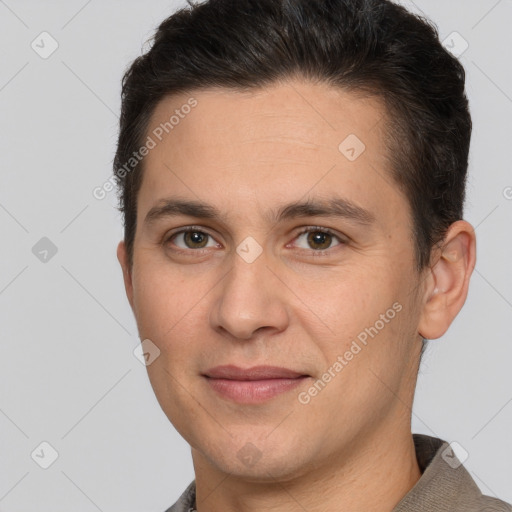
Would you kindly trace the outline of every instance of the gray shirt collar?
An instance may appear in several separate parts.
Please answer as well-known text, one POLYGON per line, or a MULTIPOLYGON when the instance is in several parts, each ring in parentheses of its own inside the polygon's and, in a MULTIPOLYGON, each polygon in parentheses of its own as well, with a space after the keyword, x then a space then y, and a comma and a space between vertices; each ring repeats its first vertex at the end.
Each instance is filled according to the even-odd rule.
MULTIPOLYGON (((512 506, 498 499, 482 495, 478 487, 468 472, 461 463, 448 443, 440 439, 422 434, 413 434, 413 438, 418 462, 422 475, 415 485, 394 508, 392 512, 512 512, 512 506)), ((165 512, 193 512, 196 508, 196 488, 193 480, 174 505, 165 512)))

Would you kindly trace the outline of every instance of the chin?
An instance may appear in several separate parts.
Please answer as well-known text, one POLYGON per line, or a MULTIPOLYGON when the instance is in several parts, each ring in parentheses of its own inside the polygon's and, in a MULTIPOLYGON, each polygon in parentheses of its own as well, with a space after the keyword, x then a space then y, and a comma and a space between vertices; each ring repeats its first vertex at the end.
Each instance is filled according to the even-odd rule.
POLYGON ((223 443, 213 439, 205 445, 204 440, 193 448, 193 455, 205 460, 218 471, 228 474, 232 477, 255 483, 267 483, 290 480, 299 476, 307 471, 308 463, 304 443, 295 445, 289 437, 270 439, 265 439, 269 431, 265 428, 265 435, 256 440, 259 436, 243 436, 243 441, 235 441, 236 437, 230 438, 223 443))

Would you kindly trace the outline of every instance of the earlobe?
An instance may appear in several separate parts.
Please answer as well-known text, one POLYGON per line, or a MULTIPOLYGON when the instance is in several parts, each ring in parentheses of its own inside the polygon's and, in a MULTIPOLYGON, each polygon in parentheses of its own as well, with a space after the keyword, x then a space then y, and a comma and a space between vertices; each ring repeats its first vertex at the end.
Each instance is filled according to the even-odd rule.
POLYGON ((462 307, 466 299, 469 286, 469 281, 476 262, 476 241, 473 227, 468 222, 460 220, 451 225, 440 248, 437 249, 434 263, 429 270, 428 283, 425 289, 420 320, 418 326, 418 331, 421 336, 427 339, 437 339, 444 334, 462 307))
POLYGON ((131 269, 128 263, 128 258, 126 246, 124 240, 121 240, 118 245, 117 250, 117 257, 122 269, 126 295, 133 311, 133 287, 132 280, 131 269))

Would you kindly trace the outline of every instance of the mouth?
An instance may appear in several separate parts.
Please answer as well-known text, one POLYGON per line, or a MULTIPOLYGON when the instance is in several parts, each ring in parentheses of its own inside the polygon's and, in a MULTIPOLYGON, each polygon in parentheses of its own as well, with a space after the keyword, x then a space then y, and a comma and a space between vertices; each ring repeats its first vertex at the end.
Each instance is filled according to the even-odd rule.
POLYGON ((283 393, 288 392, 300 385, 311 376, 290 369, 273 366, 259 366, 243 369, 233 365, 226 365, 213 368, 202 374, 210 388, 222 397, 238 403, 249 404, 262 403, 283 393))

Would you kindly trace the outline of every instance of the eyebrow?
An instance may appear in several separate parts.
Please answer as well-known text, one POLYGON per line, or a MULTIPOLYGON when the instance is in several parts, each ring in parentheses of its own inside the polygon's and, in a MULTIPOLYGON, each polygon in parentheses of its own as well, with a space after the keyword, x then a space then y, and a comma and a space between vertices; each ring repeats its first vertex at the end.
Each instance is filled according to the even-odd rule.
MULTIPOLYGON (((271 209, 265 218, 269 222, 279 222, 296 218, 317 216, 322 217, 336 217, 345 219, 364 226, 369 226, 375 222, 376 218, 374 214, 367 210, 344 198, 338 197, 333 197, 326 199, 309 199, 305 201, 299 201, 283 205, 276 209, 271 209)), ((199 201, 168 198, 159 201, 146 215, 144 224, 151 224, 163 218, 169 218, 182 215, 203 219, 224 220, 225 216, 214 206, 199 201)))

